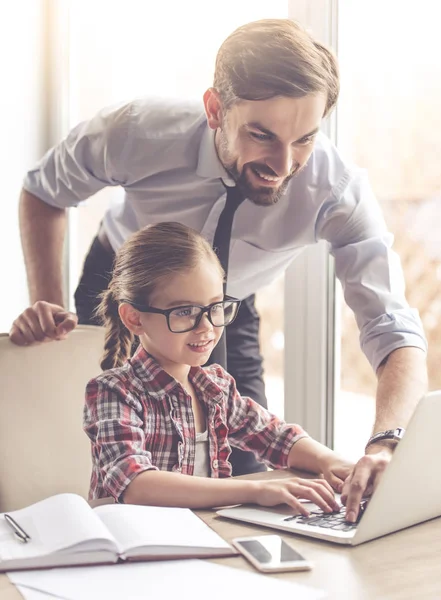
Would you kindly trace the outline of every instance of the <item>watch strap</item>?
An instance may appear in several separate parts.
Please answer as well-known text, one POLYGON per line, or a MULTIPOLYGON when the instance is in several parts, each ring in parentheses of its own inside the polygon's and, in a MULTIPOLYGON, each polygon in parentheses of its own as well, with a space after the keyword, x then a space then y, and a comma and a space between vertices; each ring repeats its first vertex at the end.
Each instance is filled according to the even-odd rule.
POLYGON ((380 442, 394 443, 396 446, 403 437, 406 429, 399 427, 395 429, 387 430, 378 432, 372 435, 368 441, 366 445, 365 450, 371 445, 380 442))

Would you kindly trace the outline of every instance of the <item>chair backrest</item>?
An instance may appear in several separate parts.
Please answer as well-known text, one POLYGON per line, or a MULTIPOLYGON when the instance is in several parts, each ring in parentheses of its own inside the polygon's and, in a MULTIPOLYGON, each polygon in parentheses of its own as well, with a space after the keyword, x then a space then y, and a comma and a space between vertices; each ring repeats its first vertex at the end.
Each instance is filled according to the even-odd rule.
POLYGON ((103 348, 104 328, 92 326, 79 326, 63 341, 55 341, 24 347, 15 346, 5 334, 0 334, 0 512, 18 509, 51 495, 62 492, 75 492, 87 498, 91 471, 91 454, 89 441, 82 428, 82 417, 85 387, 89 379, 100 373, 99 360, 103 348))

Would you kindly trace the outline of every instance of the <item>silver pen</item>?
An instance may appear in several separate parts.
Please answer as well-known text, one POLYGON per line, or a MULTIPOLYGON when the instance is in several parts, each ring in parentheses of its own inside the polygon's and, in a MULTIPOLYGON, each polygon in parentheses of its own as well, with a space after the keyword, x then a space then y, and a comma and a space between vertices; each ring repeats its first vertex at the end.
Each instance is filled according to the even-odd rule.
POLYGON ((17 538, 19 540, 24 543, 27 543, 31 538, 17 522, 8 514, 4 514, 4 517, 9 526, 13 529, 14 534, 17 538))

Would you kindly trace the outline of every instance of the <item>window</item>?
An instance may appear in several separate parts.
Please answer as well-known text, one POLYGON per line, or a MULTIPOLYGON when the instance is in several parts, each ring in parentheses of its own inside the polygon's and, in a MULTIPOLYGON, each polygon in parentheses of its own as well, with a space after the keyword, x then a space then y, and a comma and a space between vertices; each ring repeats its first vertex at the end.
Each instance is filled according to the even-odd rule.
POLYGON ((24 11, 23 5, 11 3, 4 15, 5 26, 0 37, 0 54, 2 58, 2 79, 3 83, 0 104, 0 112, 2 139, 0 154, 0 163, 2 167, 2 201, 0 205, 0 262, 2 282, 2 292, 0 316, 0 332, 8 332, 13 321, 28 304, 28 297, 25 272, 21 249, 18 222, 18 202, 24 174, 38 159, 43 153, 47 145, 46 94, 44 83, 47 74, 46 70, 44 36, 45 15, 42 1, 31 2, 24 11))
MULTIPOLYGON (((441 356, 441 247, 439 241, 439 219, 441 215, 441 173, 439 167, 441 118, 439 108, 441 101, 441 44, 438 25, 441 10, 437 3, 424 1, 416 4, 394 0, 360 0, 355 3, 341 1, 339 11, 339 35, 338 42, 342 81, 342 90, 338 112, 338 147, 354 162, 367 169, 372 186, 383 209, 388 226, 395 236, 394 250, 400 255, 405 275, 407 295, 410 305, 419 309, 429 342, 428 364, 430 389, 441 388, 440 362, 441 356)), ((360 455, 373 423, 376 379, 369 364, 359 350, 358 331, 352 314, 342 302, 340 309, 341 333, 341 369, 337 377, 340 382, 336 402, 336 449, 360 455)))

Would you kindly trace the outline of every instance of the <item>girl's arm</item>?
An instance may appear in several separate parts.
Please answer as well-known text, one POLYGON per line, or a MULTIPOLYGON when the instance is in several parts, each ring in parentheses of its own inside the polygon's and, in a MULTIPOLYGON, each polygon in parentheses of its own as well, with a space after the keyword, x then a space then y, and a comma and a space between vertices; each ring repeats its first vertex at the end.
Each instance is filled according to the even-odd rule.
POLYGON ((264 506, 272 506, 285 503, 301 514, 308 515, 307 509, 299 502, 299 498, 305 498, 313 502, 323 510, 327 512, 334 510, 338 507, 331 487, 323 480, 309 480, 296 478, 266 481, 262 480, 214 479, 180 474, 180 473, 150 470, 142 472, 134 478, 123 493, 122 498, 125 503, 164 506, 172 506, 194 508, 209 508, 234 504, 255 503, 264 506))
POLYGON ((334 489, 340 492, 345 480, 352 471, 354 464, 342 458, 332 450, 312 438, 307 437, 299 440, 292 446, 288 456, 288 467, 293 468, 300 469, 319 474, 323 474, 334 489))
POLYGON ((249 502, 269 506, 285 503, 303 514, 308 514, 298 498, 305 498, 315 503, 326 512, 336 507, 331 487, 323 480, 304 480, 296 478, 280 480, 262 481, 205 478, 160 470, 152 461, 142 424, 142 406, 135 394, 111 372, 89 382, 87 387, 84 417, 84 428, 92 442, 92 453, 95 469, 99 474, 99 489, 91 489, 92 497, 100 497, 105 493, 129 503, 165 506, 178 506, 192 508, 203 508, 249 502))
POLYGON ((237 390, 234 379, 218 365, 212 365, 211 370, 218 378, 218 382, 223 382, 228 388, 227 418, 230 444, 240 448, 253 451, 257 458, 275 468, 291 467, 323 475, 336 491, 340 491, 347 476, 352 472, 353 464, 341 458, 332 450, 312 439, 308 435, 298 424, 288 424, 257 404, 251 399, 240 395, 237 390))

